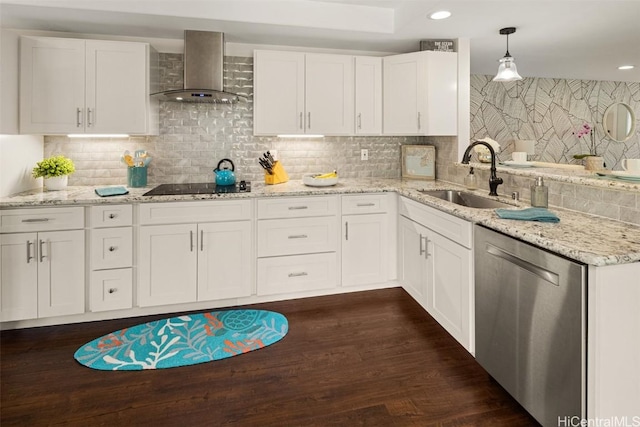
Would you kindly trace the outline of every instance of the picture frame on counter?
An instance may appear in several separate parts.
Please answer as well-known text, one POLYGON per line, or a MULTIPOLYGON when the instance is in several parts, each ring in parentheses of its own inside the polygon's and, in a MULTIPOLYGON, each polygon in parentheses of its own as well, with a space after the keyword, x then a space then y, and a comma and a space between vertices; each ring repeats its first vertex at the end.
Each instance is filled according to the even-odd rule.
POLYGON ((435 180, 435 161, 436 157, 435 146, 425 145, 403 145, 401 148, 401 156, 402 178, 426 180, 435 180))

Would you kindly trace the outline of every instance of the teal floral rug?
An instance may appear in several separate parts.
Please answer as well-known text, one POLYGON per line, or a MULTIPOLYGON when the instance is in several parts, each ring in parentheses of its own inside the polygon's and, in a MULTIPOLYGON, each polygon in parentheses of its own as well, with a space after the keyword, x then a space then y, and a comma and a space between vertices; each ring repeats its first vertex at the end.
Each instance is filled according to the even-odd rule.
POLYGON ((288 322, 285 316, 279 313, 261 310, 229 310, 180 316, 142 324, 110 333, 85 344, 75 352, 74 357, 79 363, 90 368, 100 370, 129 370, 162 369, 204 363, 239 355, 268 346, 282 339, 288 333, 288 322))

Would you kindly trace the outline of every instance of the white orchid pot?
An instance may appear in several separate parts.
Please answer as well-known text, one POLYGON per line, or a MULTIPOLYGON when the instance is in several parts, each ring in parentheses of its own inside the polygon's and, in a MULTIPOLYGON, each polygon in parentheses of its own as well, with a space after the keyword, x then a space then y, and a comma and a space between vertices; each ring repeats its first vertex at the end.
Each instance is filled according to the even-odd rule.
POLYGON ((64 190, 68 184, 68 174, 63 176, 51 177, 44 179, 44 184, 47 190, 52 191, 64 190))

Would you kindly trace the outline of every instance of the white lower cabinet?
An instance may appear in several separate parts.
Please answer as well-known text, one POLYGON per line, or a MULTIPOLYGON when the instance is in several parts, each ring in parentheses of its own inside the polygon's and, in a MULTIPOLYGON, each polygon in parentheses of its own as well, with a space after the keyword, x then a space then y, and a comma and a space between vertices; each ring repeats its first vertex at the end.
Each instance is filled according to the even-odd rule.
POLYGON ((83 313, 85 309, 84 301, 85 261, 83 207, 51 208, 6 210, 0 212, 0 321, 13 321, 83 313))
POLYGON ((337 196, 318 196, 311 197, 270 198, 258 200, 257 245, 257 295, 262 296, 280 294, 294 294, 300 292, 337 288, 338 275, 337 264, 337 239, 338 233, 337 196))
POLYGON ((139 231, 138 266, 139 272, 137 304, 142 307, 251 296, 253 276, 253 229, 251 219, 251 200, 239 201, 185 202, 153 204, 140 206, 141 227, 139 231), (187 222, 180 224, 145 225, 162 221, 177 222, 187 222), (212 222, 190 223, 190 219, 207 219, 212 222))
POLYGON ((350 195, 342 196, 342 286, 349 286, 363 285, 386 282, 389 278, 388 267, 389 249, 389 217, 387 213, 387 194, 372 194, 370 195, 350 195))
POLYGON ((473 252, 471 248, 471 223, 404 198, 401 200, 399 223, 399 279, 405 290, 419 303, 455 338, 470 352, 474 352, 473 303, 473 252), (430 225, 434 228, 440 228, 447 221, 452 221, 451 232, 443 231, 443 233, 461 235, 461 244, 433 230, 430 225), (467 228, 469 232, 467 241, 467 228))

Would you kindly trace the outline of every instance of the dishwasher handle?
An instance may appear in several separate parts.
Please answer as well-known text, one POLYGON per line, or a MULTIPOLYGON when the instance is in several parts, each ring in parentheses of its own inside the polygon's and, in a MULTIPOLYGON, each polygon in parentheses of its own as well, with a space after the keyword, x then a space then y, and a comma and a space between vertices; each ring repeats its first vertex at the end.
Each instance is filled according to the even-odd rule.
POLYGON ((488 243, 486 245, 486 251, 490 254, 507 261, 551 283, 556 286, 559 286, 559 275, 518 257, 502 249, 488 243))

